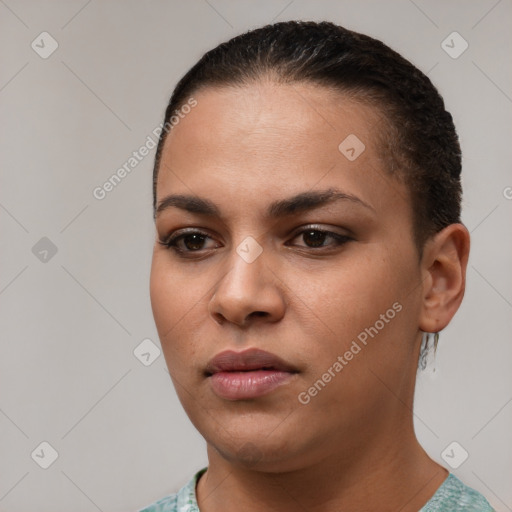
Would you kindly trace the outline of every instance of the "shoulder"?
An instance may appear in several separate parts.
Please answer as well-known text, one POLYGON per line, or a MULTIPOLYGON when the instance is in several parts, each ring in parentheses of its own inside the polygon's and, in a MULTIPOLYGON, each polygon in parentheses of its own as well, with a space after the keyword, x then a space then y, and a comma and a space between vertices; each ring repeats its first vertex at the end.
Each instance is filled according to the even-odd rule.
POLYGON ((138 512, 199 512, 196 495, 196 485, 198 478, 206 471, 206 467, 195 474, 191 480, 176 493, 167 496, 139 510, 138 512))
POLYGON ((454 475, 450 473, 444 482, 438 489, 434 495, 420 511, 421 512, 495 512, 484 496, 474 489, 466 485, 454 475))

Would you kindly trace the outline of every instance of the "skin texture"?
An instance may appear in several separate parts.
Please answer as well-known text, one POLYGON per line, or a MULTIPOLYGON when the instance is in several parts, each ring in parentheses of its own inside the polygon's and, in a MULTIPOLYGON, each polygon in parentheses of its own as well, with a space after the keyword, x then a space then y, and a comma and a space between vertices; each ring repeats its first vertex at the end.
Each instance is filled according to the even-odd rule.
POLYGON ((421 259, 413 240, 411 203, 406 186, 385 171, 376 144, 380 121, 377 111, 336 92, 311 84, 279 84, 263 81, 242 87, 205 88, 194 94, 198 105, 171 131, 164 146, 157 187, 157 205, 169 194, 194 195, 214 202, 221 216, 211 216, 169 207, 158 213, 150 289, 153 311, 166 362, 180 399, 190 419, 208 443, 209 469, 196 486, 200 511, 329 511, 344 510, 417 511, 433 494, 449 473, 428 457, 415 438, 412 415, 413 395, 422 331, 435 332, 444 328, 457 310, 463 297, 470 235, 461 224, 450 225, 426 243, 421 259), (224 350, 240 351, 255 347, 277 355, 300 370, 286 384, 267 395, 252 400, 228 401, 215 395, 203 371, 209 360, 224 350), (350 347, 359 334, 374 324, 397 302, 402 308, 306 406, 298 400, 350 347), (337 189, 366 203, 345 199, 280 218, 267 217, 268 204, 305 192, 337 189), (194 228, 209 236, 200 243, 190 237, 178 245, 189 252, 181 256, 158 242, 185 228, 194 228), (300 229, 312 226, 350 237, 341 245, 328 235, 318 249, 300 229), (364 152, 351 162, 337 148, 349 134, 355 134, 365 145, 364 152), (235 250, 248 235, 256 239, 264 252, 249 264, 235 250))

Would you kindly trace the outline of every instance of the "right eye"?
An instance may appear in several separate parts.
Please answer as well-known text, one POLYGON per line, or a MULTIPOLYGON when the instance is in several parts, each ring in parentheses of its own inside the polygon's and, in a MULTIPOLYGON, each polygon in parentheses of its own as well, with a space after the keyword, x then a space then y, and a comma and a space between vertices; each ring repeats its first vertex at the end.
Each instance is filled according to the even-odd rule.
POLYGON ((208 250, 219 247, 221 246, 209 236, 201 231, 193 230, 182 232, 179 231, 165 240, 159 240, 159 243, 165 247, 174 251, 179 255, 186 257, 191 257, 184 255, 192 253, 200 253, 201 251, 208 250), (205 247, 205 243, 209 240, 214 244, 209 247, 205 247))

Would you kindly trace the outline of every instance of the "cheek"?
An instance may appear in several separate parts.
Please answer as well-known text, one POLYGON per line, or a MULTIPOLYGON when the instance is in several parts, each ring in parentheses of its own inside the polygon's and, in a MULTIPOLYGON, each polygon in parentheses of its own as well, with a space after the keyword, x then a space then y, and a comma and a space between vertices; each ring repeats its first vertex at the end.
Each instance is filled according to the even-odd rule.
POLYGON ((312 322, 304 323, 306 338, 320 341, 317 346, 322 347, 316 354, 315 375, 328 368, 336 361, 337 356, 345 354, 351 347, 358 352, 351 360, 357 360, 362 364, 350 364, 350 374, 357 380, 367 378, 361 365, 388 363, 391 357, 396 361, 409 357, 411 345, 406 341, 413 338, 417 329, 414 297, 411 293, 416 277, 411 258, 404 259, 396 252, 388 253, 381 247, 376 247, 359 258, 347 258, 337 266, 324 273, 310 273, 302 279, 295 279, 297 299, 295 309, 303 320, 307 314, 312 322), (353 344, 354 340, 361 348, 360 352, 353 344))
POLYGON ((417 322, 418 312, 416 296, 418 277, 414 264, 414 258, 410 256, 404 258, 398 252, 388 253, 381 248, 373 257, 363 258, 339 272, 335 273, 329 283, 329 288, 321 299, 324 317, 334 334, 330 337, 335 341, 329 345, 330 357, 347 354, 350 361, 346 368, 345 376, 351 378, 344 383, 350 389, 363 393, 363 388, 372 389, 372 383, 368 379, 370 370, 381 371, 393 381, 395 372, 401 373, 406 366, 410 364, 418 327, 417 322))
POLYGON ((181 274, 172 266, 165 254, 160 253, 153 256, 150 280, 150 295, 153 314, 155 322, 164 350, 176 350, 175 344, 171 341, 177 338, 177 332, 182 330, 184 326, 193 330, 193 323, 198 321, 198 318, 202 318, 203 312, 198 313, 198 309, 202 308, 204 304, 201 299, 206 294, 199 280, 180 278, 181 274))
POLYGON ((352 258, 340 261, 340 265, 332 266, 327 271, 309 274, 302 279, 297 279, 296 283, 304 304, 314 312, 337 334, 343 334, 344 339, 355 335, 360 329, 377 320, 380 314, 385 312, 399 297, 402 285, 396 272, 392 268, 391 262, 381 256, 374 258, 362 254, 360 258, 352 258))
MULTIPOLYGON (((173 319, 179 314, 178 310, 183 302, 172 300, 173 296, 176 292, 173 285, 173 281, 171 275, 166 269, 158 255, 154 255, 152 263, 150 279, 150 296, 152 309, 155 322, 161 338, 163 333, 171 328, 173 319)), ((165 341, 161 339, 162 343, 165 341)))

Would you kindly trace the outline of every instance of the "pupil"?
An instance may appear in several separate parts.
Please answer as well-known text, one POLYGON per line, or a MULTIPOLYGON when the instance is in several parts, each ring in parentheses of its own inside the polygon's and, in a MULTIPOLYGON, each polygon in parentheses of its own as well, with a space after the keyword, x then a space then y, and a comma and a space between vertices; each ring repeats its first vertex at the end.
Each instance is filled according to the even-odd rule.
POLYGON ((185 237, 184 238, 184 243, 188 250, 197 250, 201 249, 204 242, 205 235, 192 234, 185 237))
POLYGON ((322 245, 327 235, 326 234, 319 231, 310 231, 304 233, 304 241, 305 241, 307 245, 309 245, 313 247, 318 247, 322 245))

